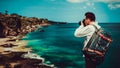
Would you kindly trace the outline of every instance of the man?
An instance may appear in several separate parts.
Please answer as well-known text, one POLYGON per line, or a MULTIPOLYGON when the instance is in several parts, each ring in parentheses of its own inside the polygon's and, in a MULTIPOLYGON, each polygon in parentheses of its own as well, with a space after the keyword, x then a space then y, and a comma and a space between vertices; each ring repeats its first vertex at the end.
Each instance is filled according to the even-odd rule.
MULTIPOLYGON (((83 48, 86 47, 86 46, 89 40, 89 41, 93 33, 95 32, 96 29, 94 26, 96 26, 99 29, 101 27, 97 24, 97 22, 95 22, 96 17, 95 17, 95 14, 91 12, 87 12, 87 13, 85 13, 85 19, 84 19, 84 22, 81 22, 81 25, 76 29, 74 34, 76 37, 86 37, 85 42, 84 42, 84 47, 83 48), (95 25, 93 26, 93 25, 95 25)), ((93 61, 89 60, 89 57, 87 57, 85 56, 85 63, 86 63, 86 68, 96 68, 96 64, 93 61)))

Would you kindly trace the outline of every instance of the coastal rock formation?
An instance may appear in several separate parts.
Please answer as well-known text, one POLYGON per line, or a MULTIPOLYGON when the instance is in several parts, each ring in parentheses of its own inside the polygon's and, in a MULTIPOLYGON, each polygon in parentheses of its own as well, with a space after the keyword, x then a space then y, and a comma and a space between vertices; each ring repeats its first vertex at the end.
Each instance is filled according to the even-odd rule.
MULTIPOLYGON (((54 68, 54 65, 50 65, 44 64, 44 62, 43 57, 42 59, 39 55, 31 53, 28 52, 32 50, 31 49, 26 47, 25 43, 27 42, 22 42, 24 41, 20 39, 23 38, 26 34, 35 30, 39 27, 41 26, 43 27, 48 26, 52 24, 65 24, 65 22, 60 22, 50 21, 47 19, 32 17, 27 17, 19 15, 15 13, 11 14, 8 14, 8 13, 7 9, 5 14, 1 13, 0 14, 0 62, 1 60, 0 64, 0 68, 54 68)), ((40 29, 39 32, 44 32, 44 29, 40 29)))
POLYGON ((27 35, 26 34, 35 30, 40 26, 45 26, 50 25, 50 24, 47 19, 42 19, 41 17, 41 19, 33 17, 28 17, 30 18, 22 16, 21 16, 15 13, 11 14, 4 14, 0 13, 0 38, 10 36, 27 35))
POLYGON ((0 38, 10 36, 27 35, 26 34, 35 30, 40 26, 48 26, 52 24, 66 24, 66 22, 61 22, 51 21, 47 19, 32 17, 27 17, 16 14, 17 13, 8 14, 8 12, 6 9, 5 14, 1 13, 0 14, 0 38))
POLYGON ((4 31, 5 27, 0 21, 0 37, 5 37, 4 31))
POLYGON ((10 53, 0 55, 0 60, 1 60, 0 64, 0 68, 55 68, 53 66, 49 65, 47 65, 43 63, 45 61, 41 60, 44 58, 38 58, 40 59, 34 58, 30 57, 32 58, 24 58, 20 56, 27 53, 23 52, 12 52, 10 53))
POLYGON ((3 38, 5 39, 0 39, 0 42, 2 42, 0 46, 0 62, 1 60, 0 64, 0 68, 54 68, 53 64, 52 66, 50 65, 44 64, 44 58, 43 58, 36 54, 31 52, 32 50, 31 49, 26 47, 26 41, 21 41, 23 40, 19 41, 10 41, 9 42, 10 38, 3 38))

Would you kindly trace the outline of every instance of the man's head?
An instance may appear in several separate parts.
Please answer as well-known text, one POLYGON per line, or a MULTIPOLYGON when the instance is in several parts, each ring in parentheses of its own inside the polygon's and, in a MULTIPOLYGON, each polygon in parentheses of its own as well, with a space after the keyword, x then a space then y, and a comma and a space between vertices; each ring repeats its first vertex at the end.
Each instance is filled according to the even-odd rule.
POLYGON ((87 12, 86 14, 85 12, 85 24, 88 25, 91 23, 89 22, 94 22, 96 18, 95 19, 95 14, 91 12, 87 12))

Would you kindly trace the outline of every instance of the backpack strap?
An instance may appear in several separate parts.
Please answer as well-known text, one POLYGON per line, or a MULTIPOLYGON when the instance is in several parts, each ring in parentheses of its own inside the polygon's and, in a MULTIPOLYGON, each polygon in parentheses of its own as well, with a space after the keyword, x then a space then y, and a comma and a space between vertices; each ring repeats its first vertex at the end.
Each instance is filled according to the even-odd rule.
MULTIPOLYGON (((99 29, 93 24, 92 26, 95 28, 95 31, 88 42, 85 48, 85 49, 90 47, 90 46, 92 42, 94 38, 95 40, 95 35, 101 30, 99 29)), ((84 49, 84 48, 83 47, 83 49, 84 49)))
POLYGON ((101 29, 97 28, 97 25, 96 27, 93 23, 92 25, 95 29, 96 32, 99 32, 100 30, 101 29))

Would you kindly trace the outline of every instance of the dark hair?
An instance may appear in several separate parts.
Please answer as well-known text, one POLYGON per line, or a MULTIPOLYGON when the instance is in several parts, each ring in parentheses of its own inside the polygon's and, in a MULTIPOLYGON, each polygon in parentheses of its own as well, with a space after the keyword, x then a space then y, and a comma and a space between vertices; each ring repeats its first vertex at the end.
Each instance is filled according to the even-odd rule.
POLYGON ((90 19, 91 21, 95 21, 96 17, 95 19, 95 14, 91 12, 86 12, 85 14, 86 18, 90 19))

